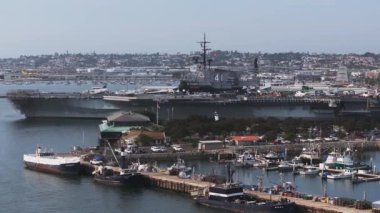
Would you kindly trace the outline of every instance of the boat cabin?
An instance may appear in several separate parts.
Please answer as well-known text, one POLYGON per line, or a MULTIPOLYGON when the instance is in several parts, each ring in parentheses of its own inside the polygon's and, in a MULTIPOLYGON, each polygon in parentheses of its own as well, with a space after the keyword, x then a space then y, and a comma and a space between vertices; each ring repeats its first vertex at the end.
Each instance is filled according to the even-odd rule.
POLYGON ((209 188, 209 199, 214 200, 226 200, 235 199, 244 195, 242 187, 236 184, 221 184, 223 185, 219 185, 212 187, 209 188))

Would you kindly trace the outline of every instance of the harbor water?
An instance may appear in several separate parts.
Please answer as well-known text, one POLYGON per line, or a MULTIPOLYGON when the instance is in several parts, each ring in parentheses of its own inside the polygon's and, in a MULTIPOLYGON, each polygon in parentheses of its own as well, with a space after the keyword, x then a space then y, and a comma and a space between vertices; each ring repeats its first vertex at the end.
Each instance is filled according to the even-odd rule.
MULTIPOLYGON (((74 145, 85 146, 97 145, 99 120, 41 119, 25 119, 12 105, 7 99, 0 99, 0 163, 0 190, 1 188, 0 199, 1 212, 174 212, 224 212, 217 209, 213 209, 197 205, 190 197, 186 195, 158 189, 141 187, 132 187, 116 188, 95 184, 91 177, 78 177, 72 178, 46 174, 24 169, 22 158, 22 154, 33 152, 38 144, 58 152, 68 152, 74 145)), ((312 177, 294 176, 290 173, 286 173, 282 176, 284 181, 290 181, 295 183, 298 191, 315 195, 322 195, 325 186, 329 196, 338 196, 362 199, 365 191, 368 201, 380 200, 380 195, 377 191, 380 187, 380 182, 371 182, 354 185, 348 180, 331 181, 321 180, 318 176, 312 177)), ((260 169, 236 168, 235 179, 247 184, 257 184, 257 178, 263 176, 266 187, 280 182, 280 175, 277 171, 265 172, 260 169)), ((225 171, 225 165, 204 161, 188 162, 188 166, 195 167, 195 173, 209 174, 213 173, 222 175, 225 171)), ((363 157, 368 163, 371 157, 376 165, 380 165, 380 152, 366 152, 363 157)), ((164 162, 159 165, 164 167, 172 163, 164 162)))

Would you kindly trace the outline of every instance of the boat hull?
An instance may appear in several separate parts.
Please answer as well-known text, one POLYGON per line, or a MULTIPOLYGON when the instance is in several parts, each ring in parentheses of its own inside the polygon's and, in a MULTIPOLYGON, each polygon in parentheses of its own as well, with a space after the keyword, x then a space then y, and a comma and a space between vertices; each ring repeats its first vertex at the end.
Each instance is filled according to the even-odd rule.
POLYGON ((25 167, 29 169, 41 172, 49 173, 53 174, 68 175, 78 175, 80 171, 80 164, 79 162, 75 163, 71 163, 56 165, 43 164, 39 163, 24 161, 25 167))
POLYGON ((294 203, 286 203, 270 205, 252 205, 233 203, 226 202, 222 201, 212 200, 204 198, 199 198, 195 200, 198 202, 196 203, 206 206, 210 207, 223 209, 235 212, 248 213, 250 212, 255 213, 259 213, 257 212, 264 213, 295 213, 296 211, 296 207, 294 203))
POLYGON ((94 176, 94 182, 105 185, 116 186, 128 185, 137 184, 141 183, 142 179, 142 178, 141 174, 137 173, 133 173, 129 174, 121 175, 116 175, 106 176, 98 175, 94 176))

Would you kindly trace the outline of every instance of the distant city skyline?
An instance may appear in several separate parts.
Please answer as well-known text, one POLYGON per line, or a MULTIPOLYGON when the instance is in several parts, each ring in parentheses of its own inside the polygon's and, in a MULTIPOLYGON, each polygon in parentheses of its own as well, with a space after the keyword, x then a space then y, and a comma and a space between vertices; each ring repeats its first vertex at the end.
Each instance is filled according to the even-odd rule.
POLYGON ((378 22, 380 15, 377 10, 380 6, 380 1, 372 0, 361 1, 353 0, 255 0, 245 1, 211 0, 207 1, 197 0, 186 1, 166 0, 143 0, 139 1, 121 0, 73 0, 57 1, 35 0, 10 0, 2 2, 0 9, 0 58, 15 57, 22 55, 35 55, 61 53, 93 53, 114 53, 118 54, 129 53, 188 53, 199 50, 199 45, 195 43, 203 38, 204 31, 213 50, 225 50, 247 52, 291 52, 342 53, 361 53, 369 52, 380 53, 380 26, 378 22))

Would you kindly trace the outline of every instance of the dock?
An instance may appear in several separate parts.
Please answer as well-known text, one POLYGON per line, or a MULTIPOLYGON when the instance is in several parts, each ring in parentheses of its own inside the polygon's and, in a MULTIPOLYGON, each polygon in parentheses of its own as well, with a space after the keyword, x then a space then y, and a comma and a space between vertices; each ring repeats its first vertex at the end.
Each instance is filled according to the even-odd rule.
MULTIPOLYGON (((263 192, 248 190, 243 191, 250 196, 256 197, 261 200, 280 200, 281 198, 285 198, 296 203, 297 207, 297 212, 329 213, 369 213, 373 210, 365 210, 331 204, 328 199, 324 199, 320 201, 303 199, 301 198, 291 197, 279 195, 271 195, 267 193, 263 192)), ((215 185, 212 183, 199 180, 189 179, 182 179, 176 176, 171 176, 164 172, 159 172, 155 173, 141 173, 146 179, 147 183, 151 186, 163 189, 189 194, 195 191, 203 191, 209 187, 215 185)))
MULTIPOLYGON (((297 212, 327 213, 369 213, 373 211, 369 209, 364 210, 357 207, 361 205, 354 205, 346 206, 338 205, 337 200, 329 200, 329 198, 311 196, 310 194, 308 199, 292 196, 288 196, 285 194, 270 194, 263 192, 246 189, 243 191, 247 194, 257 198, 260 200, 280 200, 281 198, 285 198, 296 203, 297 207, 297 212)), ((144 185, 191 195, 195 195, 204 194, 210 186, 216 185, 213 183, 201 180, 201 176, 194 176, 188 179, 179 178, 178 176, 171 176, 165 171, 160 171, 158 172, 141 172, 144 179, 144 185)), ((92 165, 85 161, 80 162, 91 172, 98 166, 92 165)), ((373 178, 372 176, 368 178, 373 178)))
POLYGON ((191 192, 202 190, 214 185, 216 185, 214 183, 202 181, 201 180, 189 179, 182 179, 176 176, 171 176, 169 175, 165 172, 157 172, 155 173, 141 173, 146 179, 149 182, 145 182, 147 183, 151 186, 169 190, 189 194, 191 194, 191 192))
POLYGON ((326 202, 321 202, 309 200, 307 200, 300 198, 290 197, 286 196, 286 197, 279 195, 271 195, 267 193, 257 191, 245 190, 245 193, 258 198, 260 199, 269 200, 278 200, 282 198, 286 198, 296 203, 297 206, 299 211, 296 212, 303 212, 324 213, 369 213, 373 211, 371 210, 363 210, 352 208, 341 206, 334 205, 326 202))

